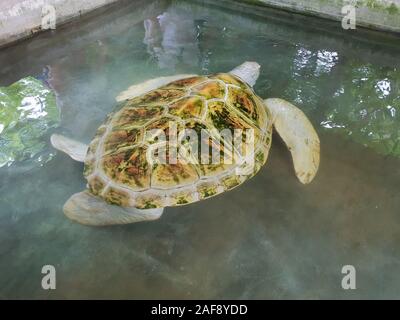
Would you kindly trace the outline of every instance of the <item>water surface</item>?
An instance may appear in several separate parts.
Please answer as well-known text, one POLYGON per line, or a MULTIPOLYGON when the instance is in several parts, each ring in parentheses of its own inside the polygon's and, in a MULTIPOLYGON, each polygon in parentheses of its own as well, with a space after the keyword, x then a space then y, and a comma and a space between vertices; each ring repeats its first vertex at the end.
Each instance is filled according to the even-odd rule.
POLYGON ((302 186, 295 177, 289 153, 276 135, 268 163, 257 176, 237 189, 208 200, 177 208, 168 208, 159 221, 103 228, 86 227, 72 222, 63 215, 62 206, 71 195, 85 188, 81 165, 59 152, 50 162, 22 174, 18 171, 19 163, 0 170, 0 298, 242 298, 247 299, 312 298, 400 298, 400 203, 399 190, 400 176, 399 123, 400 101, 400 43, 398 37, 363 31, 344 32, 338 23, 283 13, 272 10, 249 10, 212 6, 208 2, 168 1, 145 2, 124 6, 114 6, 103 12, 0 51, 0 86, 6 86, 25 76, 46 74, 50 70, 51 82, 58 94, 62 118, 60 131, 77 140, 89 142, 96 129, 114 106, 114 96, 132 84, 154 77, 179 73, 210 73, 229 70, 246 60, 258 61, 263 68, 255 89, 261 97, 282 97, 295 103, 310 117, 321 137, 321 168, 313 184, 302 186), (55 265, 57 272, 57 290, 47 292, 41 288, 41 267, 47 264, 55 265), (349 292, 341 288, 342 266, 351 264, 357 269, 357 289, 349 292))

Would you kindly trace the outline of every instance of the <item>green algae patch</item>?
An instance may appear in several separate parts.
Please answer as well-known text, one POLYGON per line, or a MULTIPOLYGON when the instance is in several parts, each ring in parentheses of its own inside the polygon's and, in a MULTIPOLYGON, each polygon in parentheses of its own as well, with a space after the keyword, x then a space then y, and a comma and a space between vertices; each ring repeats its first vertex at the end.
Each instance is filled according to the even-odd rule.
POLYGON ((55 93, 40 81, 32 77, 28 77, 22 79, 7 87, 0 87, 0 167, 8 166, 30 160, 34 163, 42 163, 48 161, 51 157, 51 153, 45 150, 48 143, 48 133, 51 128, 57 127, 60 121, 60 114, 57 106, 55 93))
POLYGON ((394 14, 392 15, 399 14, 400 11, 398 7, 393 3, 388 7, 387 11, 388 9, 389 14, 394 14))
MULTIPOLYGON (((323 50, 314 51, 309 48, 298 46, 291 67, 272 90, 272 92, 261 89, 257 91, 262 97, 275 96, 280 96, 300 107, 310 118, 315 126, 320 125, 323 131, 334 133, 364 146, 377 153, 387 156, 400 157, 400 69, 389 62, 381 64, 361 61, 354 56, 347 56, 345 60, 342 53, 333 51, 323 50), (280 88, 286 84, 284 93, 280 88)), ((277 74, 286 68, 278 65, 276 68, 267 70, 269 74, 277 74)))
POLYGON ((380 154, 400 157, 400 97, 399 93, 400 85, 400 70, 389 70, 385 68, 379 68, 370 64, 362 65, 354 64, 346 70, 346 80, 340 84, 332 98, 331 107, 325 114, 325 121, 321 123, 323 126, 345 134, 355 141, 362 144, 367 147, 371 148, 380 154))

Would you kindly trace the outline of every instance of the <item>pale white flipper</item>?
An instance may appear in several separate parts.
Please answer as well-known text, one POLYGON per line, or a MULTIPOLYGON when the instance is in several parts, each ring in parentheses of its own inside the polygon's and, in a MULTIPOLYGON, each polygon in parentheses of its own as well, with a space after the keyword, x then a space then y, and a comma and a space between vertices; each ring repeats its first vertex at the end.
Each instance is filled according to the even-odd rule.
POLYGON ((263 101, 272 114, 274 126, 277 131, 291 152, 297 177, 304 184, 310 183, 313 179, 318 171, 320 159, 320 143, 319 138, 314 128, 308 119, 302 111, 290 103, 282 99, 267 99, 263 101))
POLYGON ((128 89, 120 93, 116 98, 118 102, 133 98, 141 95, 165 85, 173 81, 193 77, 197 75, 189 74, 180 74, 178 75, 161 77, 153 79, 148 80, 142 83, 130 86, 128 89))
POLYGON ((80 162, 84 162, 86 155, 88 147, 88 146, 82 143, 58 134, 53 134, 50 139, 51 143, 54 148, 67 154, 73 159, 80 162))
POLYGON ((143 221, 156 220, 162 215, 164 208, 146 209, 126 208, 109 204, 100 198, 95 196, 87 190, 82 192, 72 195, 65 204, 63 209, 66 216, 71 219, 82 224, 94 226, 100 226, 126 224, 143 221))

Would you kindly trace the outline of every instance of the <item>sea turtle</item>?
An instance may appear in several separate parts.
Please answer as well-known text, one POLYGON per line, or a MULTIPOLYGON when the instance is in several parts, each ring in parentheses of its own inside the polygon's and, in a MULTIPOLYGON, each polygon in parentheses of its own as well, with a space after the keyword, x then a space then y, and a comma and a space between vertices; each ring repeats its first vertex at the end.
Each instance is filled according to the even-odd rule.
POLYGON ((64 206, 64 213, 71 219, 87 225, 102 225, 123 224, 159 218, 165 207, 187 204, 213 196, 236 187, 251 177, 265 164, 271 144, 272 128, 275 128, 291 152, 297 177, 304 184, 311 182, 318 170, 320 154, 319 138, 312 125, 301 110, 281 99, 262 99, 255 94, 252 88, 258 78, 260 66, 255 62, 246 62, 227 73, 220 73, 206 76, 186 74, 156 78, 130 87, 118 96, 119 105, 99 128, 89 146, 57 134, 51 135, 52 146, 70 155, 73 159, 84 163, 84 175, 88 182, 87 190, 71 196, 64 206), (200 138, 209 148, 205 155, 219 154, 224 161, 215 162, 198 158, 193 161, 193 150, 189 146, 187 137, 173 140, 171 125, 179 129, 209 132, 209 136, 200 138), (227 136, 221 134, 224 128, 233 133, 236 128, 252 132, 253 140, 241 137, 239 147, 227 141, 227 136), (173 142, 179 156, 176 161, 154 162, 148 156, 150 150, 164 149, 164 160, 171 160, 173 142), (249 166, 249 161, 243 159, 243 146, 249 147, 252 142, 254 164, 250 173, 237 170, 249 166), (166 133, 167 140, 158 139, 154 134, 146 134, 153 131, 166 133))

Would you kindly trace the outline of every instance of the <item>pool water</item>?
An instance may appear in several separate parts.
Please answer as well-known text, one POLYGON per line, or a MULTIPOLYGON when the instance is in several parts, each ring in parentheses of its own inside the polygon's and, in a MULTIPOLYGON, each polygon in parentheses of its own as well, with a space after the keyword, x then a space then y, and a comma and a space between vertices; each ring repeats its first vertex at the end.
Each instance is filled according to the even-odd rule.
POLYGON ((304 187, 296 180, 289 152, 276 134, 268 162, 258 175, 240 187, 216 197, 186 206, 166 209, 159 221, 100 228, 83 226, 69 220, 62 214, 62 206, 71 195, 86 188, 81 165, 48 146, 49 152, 56 153, 52 160, 26 172, 20 173, 18 163, 0 170, 0 298, 231 298, 235 299, 330 298, 400 298, 400 114, 400 37, 361 30, 343 31, 338 23, 266 9, 236 6, 220 0, 218 7, 209 1, 143 1, 113 6, 75 22, 0 51, 0 86, 6 86, 28 75, 40 75, 50 69, 51 83, 57 92, 62 118, 58 131, 78 140, 88 143, 108 112, 112 111, 116 95, 131 85, 153 77, 182 73, 209 73, 227 71, 247 60, 258 61, 263 69, 255 88, 260 97, 282 97, 296 104, 306 113, 317 129, 321 140, 321 167, 313 183, 304 187), (45 264, 56 267, 56 290, 43 290, 41 269, 45 264), (356 270, 356 290, 344 290, 341 285, 344 265, 353 265, 356 270))

